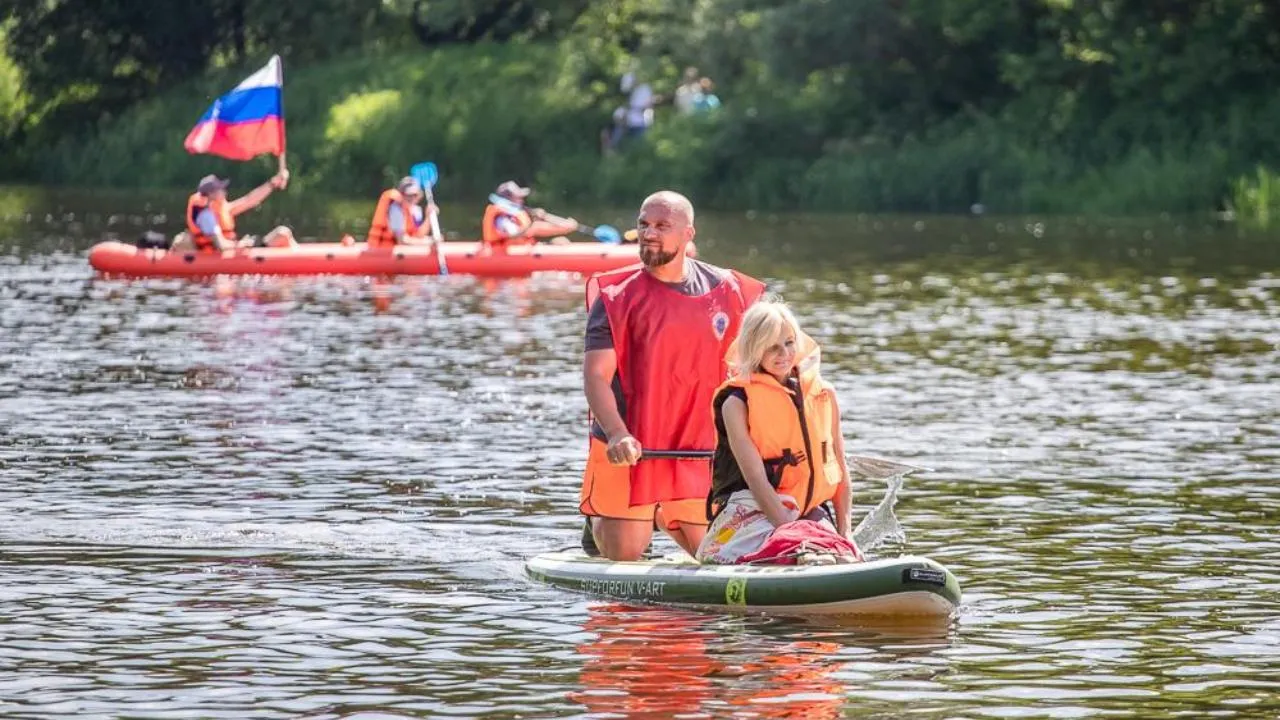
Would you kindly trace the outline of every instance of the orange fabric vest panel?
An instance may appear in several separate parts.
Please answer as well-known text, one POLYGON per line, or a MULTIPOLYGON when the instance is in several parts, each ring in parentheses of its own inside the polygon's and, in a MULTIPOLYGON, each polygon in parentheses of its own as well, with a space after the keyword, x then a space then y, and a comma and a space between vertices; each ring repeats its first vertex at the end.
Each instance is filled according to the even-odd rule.
POLYGON ((395 189, 389 189, 382 193, 377 204, 366 240, 370 247, 388 247, 396 245, 396 239, 389 226, 389 211, 393 203, 400 207, 405 221, 405 235, 412 236, 418 234, 419 226, 413 215, 411 206, 405 201, 401 193, 395 189))
POLYGON ((213 241, 201 231, 196 222, 197 217, 200 211, 207 207, 213 211, 223 235, 227 239, 232 240, 236 237, 234 217, 230 211, 230 206, 225 200, 211 201, 205 196, 199 193, 194 193, 188 198, 186 216, 187 229, 192 238, 194 244, 198 250, 207 251, 213 250, 213 241))
POLYGON ((515 237, 508 237, 497 228, 497 220, 502 216, 509 216, 514 218, 522 228, 522 232, 532 226, 532 219, 527 212, 522 211, 514 215, 501 209, 497 205, 489 204, 485 210, 482 226, 482 240, 483 244, 495 249, 503 249, 509 244, 520 244, 536 240, 526 238, 522 235, 515 237))

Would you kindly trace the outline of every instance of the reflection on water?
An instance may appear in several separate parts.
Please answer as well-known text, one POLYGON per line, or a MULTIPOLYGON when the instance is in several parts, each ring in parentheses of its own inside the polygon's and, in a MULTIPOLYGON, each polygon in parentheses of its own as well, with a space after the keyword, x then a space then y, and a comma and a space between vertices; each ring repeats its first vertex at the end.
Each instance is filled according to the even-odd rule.
MULTIPOLYGON (((907 482, 896 510, 907 536, 886 549, 934 556, 961 577, 967 596, 959 619, 937 627, 852 627, 619 606, 532 584, 520 574, 524 557, 575 543, 585 410, 580 388, 581 282, 561 276, 484 284, 470 278, 220 278, 205 282, 93 280, 83 251, 107 229, 158 214, 164 198, 79 198, 0 192, 0 658, 0 715, 242 717, 442 716, 759 717, 1091 715, 1273 717, 1280 713, 1280 482, 1280 242, 1175 220, 1106 224, 1047 221, 1045 227, 988 219, 702 217, 700 243, 709 256, 770 278, 818 340, 841 400, 850 449, 936 468, 907 482)), ((857 484, 862 511, 882 497, 883 482, 857 484)))
MULTIPOLYGON (((841 665, 842 643, 791 639, 804 633, 736 619, 603 603, 590 606, 583 628, 592 638, 576 647, 585 660, 579 680, 583 689, 568 696, 599 715, 667 717, 703 715, 717 717, 737 715, 764 718, 839 718, 845 705, 844 686, 830 675, 841 665), (777 639, 763 645, 758 641, 761 634, 777 639)), ((869 641, 871 636, 850 635, 847 639, 869 641)))

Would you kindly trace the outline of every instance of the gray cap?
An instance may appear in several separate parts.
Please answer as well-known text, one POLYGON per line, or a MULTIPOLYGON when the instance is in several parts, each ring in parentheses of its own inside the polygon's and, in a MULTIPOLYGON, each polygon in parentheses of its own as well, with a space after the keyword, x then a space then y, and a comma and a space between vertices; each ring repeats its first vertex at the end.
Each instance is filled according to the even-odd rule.
POLYGON ((410 176, 406 176, 400 180, 397 186, 397 190, 403 194, 407 195, 411 194, 420 196, 424 194, 422 186, 416 179, 410 176))
POLYGON ((218 178, 216 175, 211 174, 201 178, 196 191, 202 194, 207 195, 220 190, 224 190, 228 187, 230 180, 218 178))

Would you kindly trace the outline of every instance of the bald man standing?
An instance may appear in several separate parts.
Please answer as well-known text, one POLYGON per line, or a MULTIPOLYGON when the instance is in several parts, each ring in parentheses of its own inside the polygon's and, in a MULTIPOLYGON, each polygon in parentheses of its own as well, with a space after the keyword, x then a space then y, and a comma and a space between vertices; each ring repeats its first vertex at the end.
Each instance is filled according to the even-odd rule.
POLYGON ((707 526, 706 502, 711 482, 709 461, 641 459, 643 450, 712 450, 716 436, 710 405, 715 390, 727 377, 726 353, 738 330, 742 314, 762 293, 765 285, 754 279, 685 256, 695 234, 693 204, 678 192, 660 191, 644 199, 637 221, 641 265, 594 276, 587 283, 588 316, 584 360, 584 389, 592 417, 590 447, 580 498, 580 511, 588 518, 583 549, 613 560, 639 560, 650 542, 655 523, 692 556, 701 542, 707 526))

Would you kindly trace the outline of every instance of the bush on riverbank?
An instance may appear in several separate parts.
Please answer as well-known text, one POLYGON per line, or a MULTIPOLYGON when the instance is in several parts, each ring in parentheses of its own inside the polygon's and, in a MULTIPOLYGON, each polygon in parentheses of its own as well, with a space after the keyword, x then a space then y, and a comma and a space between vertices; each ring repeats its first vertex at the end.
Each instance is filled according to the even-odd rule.
POLYGON ((21 71, 6 54, 6 44, 5 29, 0 23, 0 166, 11 169, 9 174, 13 175, 20 171, 19 162, 19 134, 26 110, 26 101, 23 88, 21 71))
POLYGON ((1254 174, 1238 178, 1233 185, 1229 206, 1231 210, 1241 222, 1252 227, 1267 229, 1280 218, 1280 174, 1259 165, 1254 174))
MULTIPOLYGON (((1280 69, 1280 49, 1273 32, 1280 10, 1255 3, 1242 10, 1200 0, 1175 10, 1122 6, 1106 10, 1039 2, 992 6, 984 0, 870 0, 863 4, 820 0, 619 0, 575 9, 561 3, 542 25, 522 16, 493 14, 501 3, 431 3, 425 20, 414 14, 415 32, 432 50, 418 49, 392 15, 380 14, 358 37, 388 35, 335 56, 332 45, 295 32, 285 54, 290 161, 299 189, 368 198, 418 160, 433 159, 443 170, 441 193, 454 198, 480 199, 503 178, 538 183, 540 202, 631 204, 657 186, 688 191, 701 205, 735 208, 915 212, 1021 211, 1120 214, 1207 212, 1234 200, 1262 167, 1280 167, 1280 135, 1268 130, 1280 107, 1264 80, 1280 69), (717 80, 724 106, 710 115, 678 118, 662 107, 656 129, 615 156, 601 157, 598 134, 618 104, 617 79, 632 58, 660 94, 671 95, 683 63, 696 63, 717 80)), ((247 44, 217 50, 216 70, 96 120, 51 142, 49 129, 31 134, 21 149, 31 168, 7 176, 56 184, 184 188, 209 170, 232 175, 245 185, 270 173, 270 158, 247 166, 184 153, 181 141, 207 103, 262 63, 274 34, 251 35, 247 44)), ((5 79, 0 64, 0 121, 5 79)), ((43 109, 61 96, 45 94, 43 109)))
MULTIPOLYGON (((554 47, 484 45, 452 48, 430 53, 354 57, 302 68, 286 67, 285 102, 290 166, 298 189, 315 189, 348 195, 374 194, 405 173, 416 160, 433 160, 443 168, 442 191, 475 195, 487 192, 507 175, 528 181, 556 150, 590 137, 601 121, 593 116, 590 93, 575 89, 584 73, 554 47)), ((39 155, 39 181, 51 183, 86 182, 128 187, 187 187, 205 173, 213 171, 234 176, 246 176, 245 165, 209 156, 190 156, 182 148, 183 139, 213 97, 229 90, 248 70, 235 67, 138 105, 119 119, 94 128, 90 136, 67 138, 39 155)), ((274 166, 274 158, 259 158, 260 176, 274 166)))

